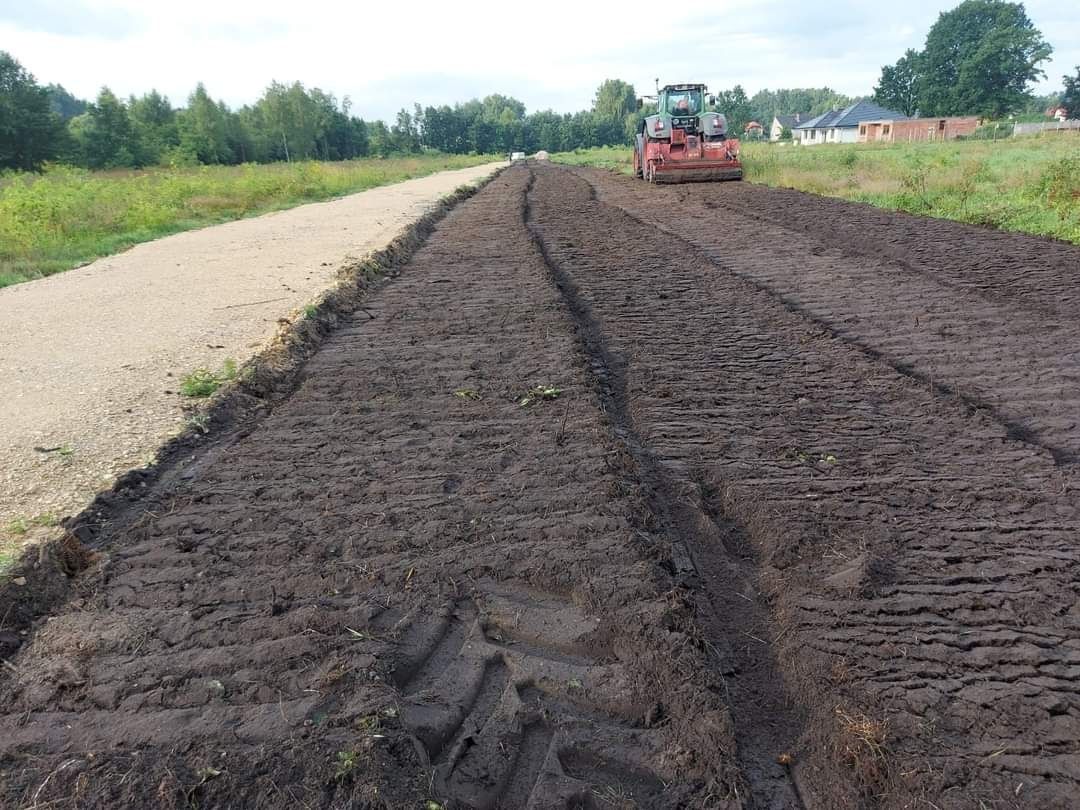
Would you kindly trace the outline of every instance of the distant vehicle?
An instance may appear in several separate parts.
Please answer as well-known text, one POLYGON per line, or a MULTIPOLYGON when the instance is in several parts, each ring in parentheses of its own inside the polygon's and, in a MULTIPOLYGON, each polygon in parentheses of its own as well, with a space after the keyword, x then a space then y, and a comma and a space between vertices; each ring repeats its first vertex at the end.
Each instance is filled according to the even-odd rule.
POLYGON ((656 99, 658 112, 645 118, 635 138, 633 161, 634 175, 651 183, 726 180, 740 180, 744 174, 739 159, 739 141, 728 136, 726 117, 722 114, 706 111, 706 101, 714 104, 714 98, 706 95, 706 85, 698 83, 666 85, 659 89, 656 99))
POLYGON ((511 162, 519 161, 524 160, 526 156, 524 152, 519 151, 515 152, 512 152, 510 158, 511 162))

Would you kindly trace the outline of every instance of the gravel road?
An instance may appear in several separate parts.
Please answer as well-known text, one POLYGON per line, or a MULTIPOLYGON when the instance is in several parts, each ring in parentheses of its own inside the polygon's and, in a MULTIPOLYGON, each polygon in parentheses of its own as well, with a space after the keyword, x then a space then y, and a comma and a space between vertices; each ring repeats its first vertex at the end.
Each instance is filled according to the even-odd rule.
POLYGON ((498 163, 423 177, 325 202, 166 237, 62 274, 0 290, 0 373, 7 383, 0 401, 0 528, 14 520, 49 514, 59 517, 78 511, 100 490, 110 486, 118 474, 149 462, 157 448, 184 425, 186 400, 176 393, 182 377, 197 368, 219 369, 227 358, 242 363, 274 337, 280 318, 288 317, 334 283, 340 268, 384 246, 442 196, 490 175, 498 163))

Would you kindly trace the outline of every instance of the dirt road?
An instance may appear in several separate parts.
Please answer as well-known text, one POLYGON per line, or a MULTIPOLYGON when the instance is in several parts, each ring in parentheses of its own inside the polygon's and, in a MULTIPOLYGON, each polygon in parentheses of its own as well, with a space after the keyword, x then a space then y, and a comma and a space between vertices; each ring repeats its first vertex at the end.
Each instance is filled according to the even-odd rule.
POLYGON ((423 246, 308 362, 297 390, 266 416, 222 437, 120 514, 97 541, 101 557, 74 581, 69 600, 25 637, 9 634, 0 698, 0 801, 10 806, 341 807, 448 807, 1068 808, 1080 793, 1080 663, 1077 532, 1076 298, 1069 284, 1080 250, 746 185, 651 188, 611 174, 538 164, 511 168, 449 214, 423 246))
POLYGON ((165 438, 184 427, 186 400, 177 393, 182 377, 201 367, 219 371, 227 358, 242 364, 276 335, 279 318, 291 316, 334 283, 340 270, 387 243, 446 194, 490 175, 495 165, 441 173, 330 201, 178 234, 49 278, 0 289, 0 370, 8 384, 0 401, 0 528, 12 520, 51 514, 58 517, 81 510, 96 492, 111 485, 117 475, 148 462, 165 438))

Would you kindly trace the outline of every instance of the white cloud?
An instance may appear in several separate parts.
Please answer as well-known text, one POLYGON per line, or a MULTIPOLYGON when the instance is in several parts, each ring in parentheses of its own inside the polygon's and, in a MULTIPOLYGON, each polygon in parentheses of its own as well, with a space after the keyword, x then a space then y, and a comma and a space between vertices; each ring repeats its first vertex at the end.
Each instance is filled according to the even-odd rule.
MULTIPOLYGON (((714 12, 652 2, 593 4, 555 0, 542 4, 482 2, 344 3, 301 4, 276 0, 188 0, 184 3, 137 0, 0 0, 0 43, 44 82, 59 82, 81 97, 92 97, 103 84, 122 95, 158 88, 180 104, 198 80, 234 107, 255 100, 271 79, 300 82, 353 98, 355 113, 389 119, 401 105, 459 102, 492 91, 520 97, 530 109, 576 110, 587 106, 597 85, 605 78, 624 78, 646 93, 653 81, 703 80, 716 90, 740 83, 751 93, 764 87, 829 86, 851 95, 869 93, 883 64, 895 61, 907 47, 919 47, 938 13, 956 4, 920 0, 884 5, 842 0, 820 5, 782 1, 727 0, 714 12)), ((1029 14, 1056 50, 1040 91, 1060 87, 1060 76, 1080 62, 1080 6, 1061 0, 1028 1, 1029 14)))

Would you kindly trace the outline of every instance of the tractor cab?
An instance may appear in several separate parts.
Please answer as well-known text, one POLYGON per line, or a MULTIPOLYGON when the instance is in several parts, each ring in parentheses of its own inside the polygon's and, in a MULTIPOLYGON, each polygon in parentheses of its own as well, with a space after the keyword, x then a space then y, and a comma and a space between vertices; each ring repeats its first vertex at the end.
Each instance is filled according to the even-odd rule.
POLYGON ((698 117, 705 110, 705 85, 668 85, 660 90, 658 102, 659 113, 672 116, 672 126, 696 132, 698 117))
POLYGON ((672 117, 672 124, 684 130, 688 125, 697 130, 698 115, 705 110, 705 84, 669 84, 660 91, 660 102, 658 109, 672 117))

